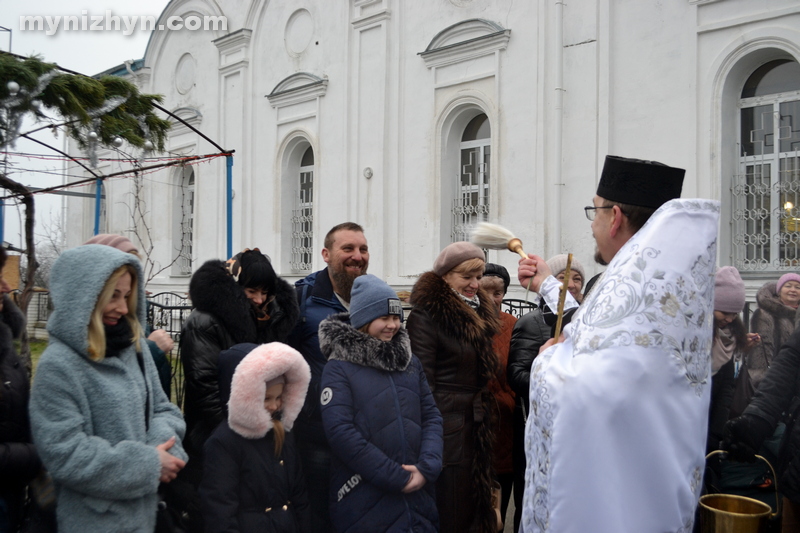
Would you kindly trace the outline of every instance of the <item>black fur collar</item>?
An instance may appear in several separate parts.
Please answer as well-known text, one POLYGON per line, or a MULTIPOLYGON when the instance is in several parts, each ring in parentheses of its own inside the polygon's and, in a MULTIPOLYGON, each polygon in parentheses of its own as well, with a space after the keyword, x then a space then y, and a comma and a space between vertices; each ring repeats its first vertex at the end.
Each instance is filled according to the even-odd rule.
POLYGON ((408 366, 412 357, 409 337, 405 328, 401 328, 391 341, 385 342, 357 330, 349 325, 349 313, 338 313, 327 318, 320 323, 319 330, 319 342, 322 353, 330 360, 340 360, 385 371, 404 371, 408 366))
MULTIPOLYGON (((229 274, 222 260, 208 260, 192 276, 189 288, 189 294, 195 308, 214 317, 221 322, 226 331, 231 335, 236 343, 247 342, 255 342, 259 340, 254 311, 242 288, 229 274)), ((299 317, 299 311, 296 294, 292 286, 284 280, 279 279, 274 300, 269 306, 271 335, 265 341, 277 340, 283 342, 288 335, 299 317)))

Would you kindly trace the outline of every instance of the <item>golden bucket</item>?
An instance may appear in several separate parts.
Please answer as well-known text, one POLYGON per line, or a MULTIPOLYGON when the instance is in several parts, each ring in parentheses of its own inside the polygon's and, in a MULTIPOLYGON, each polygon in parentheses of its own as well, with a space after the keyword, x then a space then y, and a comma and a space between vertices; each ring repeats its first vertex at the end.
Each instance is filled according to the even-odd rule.
MULTIPOLYGON (((760 501, 743 496, 724 494, 708 494, 700 498, 700 515, 701 533, 763 533, 767 531, 768 521, 771 517, 776 517, 780 511, 779 495, 777 493, 777 482, 772 465, 763 457, 756 454, 757 458, 766 462, 773 474, 775 480, 776 500, 777 511, 773 514, 769 505, 760 501)), ((725 452, 718 450, 708 454, 707 458, 715 454, 725 452)))

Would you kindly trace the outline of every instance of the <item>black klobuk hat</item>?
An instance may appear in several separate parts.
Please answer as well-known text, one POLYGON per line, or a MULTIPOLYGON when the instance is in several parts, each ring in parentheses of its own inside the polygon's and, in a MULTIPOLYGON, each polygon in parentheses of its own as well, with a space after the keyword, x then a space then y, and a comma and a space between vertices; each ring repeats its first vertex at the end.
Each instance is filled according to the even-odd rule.
POLYGON ((626 158, 608 155, 606 159, 596 194, 602 198, 614 202, 656 209, 668 201, 680 197, 685 170, 671 167, 658 162, 626 158))

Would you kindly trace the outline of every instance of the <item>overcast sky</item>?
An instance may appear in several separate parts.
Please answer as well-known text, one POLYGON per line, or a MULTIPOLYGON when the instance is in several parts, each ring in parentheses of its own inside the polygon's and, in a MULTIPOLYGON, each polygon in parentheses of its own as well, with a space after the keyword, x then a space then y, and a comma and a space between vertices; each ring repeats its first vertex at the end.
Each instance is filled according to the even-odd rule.
MULTIPOLYGON (((20 16, 50 16, 51 28, 57 16, 77 16, 81 21, 84 15, 91 26, 91 16, 105 15, 108 9, 112 15, 125 16, 131 21, 133 16, 159 16, 169 0, 139 0, 135 2, 118 2, 95 0, 0 0, 0 25, 12 31, 0 31, 0 49, 11 52, 22 55, 39 54, 47 61, 56 63, 65 68, 89 75, 93 75, 132 59, 141 59, 144 55, 150 32, 140 31, 139 26, 128 36, 124 35, 124 25, 117 31, 64 30, 61 25, 53 35, 47 35, 48 24, 44 24, 45 31, 20 30, 20 16)), ((43 162, 34 158, 15 158, 13 160, 17 170, 13 177, 25 184, 41 187, 56 185, 62 183, 62 178, 51 173, 58 173, 62 168, 59 162, 43 162)), ((51 215, 58 218, 62 196, 41 195, 36 198, 37 222, 47 221, 51 215)), ((5 223, 4 240, 20 247, 19 222, 20 216, 16 207, 6 205, 5 211, 5 223)), ((39 145, 29 141, 17 143, 16 151, 28 154, 46 154, 47 150, 39 145)), ((51 133, 43 133, 41 140, 63 149, 63 138, 55 139, 51 133)), ((43 231, 40 224, 36 232, 43 231)))

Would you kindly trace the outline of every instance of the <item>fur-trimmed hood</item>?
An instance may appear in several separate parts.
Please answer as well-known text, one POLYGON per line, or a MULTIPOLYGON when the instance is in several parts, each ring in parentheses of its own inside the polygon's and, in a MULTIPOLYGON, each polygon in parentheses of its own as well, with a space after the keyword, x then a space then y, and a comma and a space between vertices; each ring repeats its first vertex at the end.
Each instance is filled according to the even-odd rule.
POLYGON ((494 336, 500 329, 500 323, 495 307, 488 294, 483 288, 479 288, 477 294, 480 301, 480 305, 477 311, 468 306, 441 276, 430 271, 421 275, 411 291, 410 302, 413 306, 426 310, 439 329, 448 336, 462 340, 467 343, 477 345, 494 336))
MULTIPOLYGON (((231 336, 235 343, 252 342, 258 339, 257 325, 254 311, 242 288, 229 273, 223 260, 208 260, 192 276, 189 288, 189 294, 193 304, 196 309, 214 316, 231 336)), ((288 336, 299 318, 299 308, 294 287, 284 280, 278 277, 275 293, 267 308, 270 318, 272 333, 269 338, 284 341, 288 336)))
POLYGON ((412 356, 409 337, 407 332, 403 326, 390 341, 385 342, 353 328, 349 323, 349 313, 337 313, 322 321, 319 327, 319 335, 320 349, 328 360, 339 360, 390 372, 397 371, 403 371, 408 367, 412 356))
POLYGON ((273 427, 272 417, 264 407, 264 399, 267 382, 281 375, 285 375, 286 382, 283 390, 282 422, 286 431, 290 431, 304 403, 310 379, 310 369, 300 353, 287 345, 276 342, 259 346, 249 353, 236 368, 231 385, 231 395, 228 405, 229 412, 228 421, 230 428, 239 435, 249 439, 263 438, 273 427))
POLYGON ((790 320, 797 325, 800 314, 797 309, 794 309, 782 303, 777 292, 777 282, 770 282, 762 286, 758 291, 756 297, 758 308, 775 318, 781 318, 790 320))

